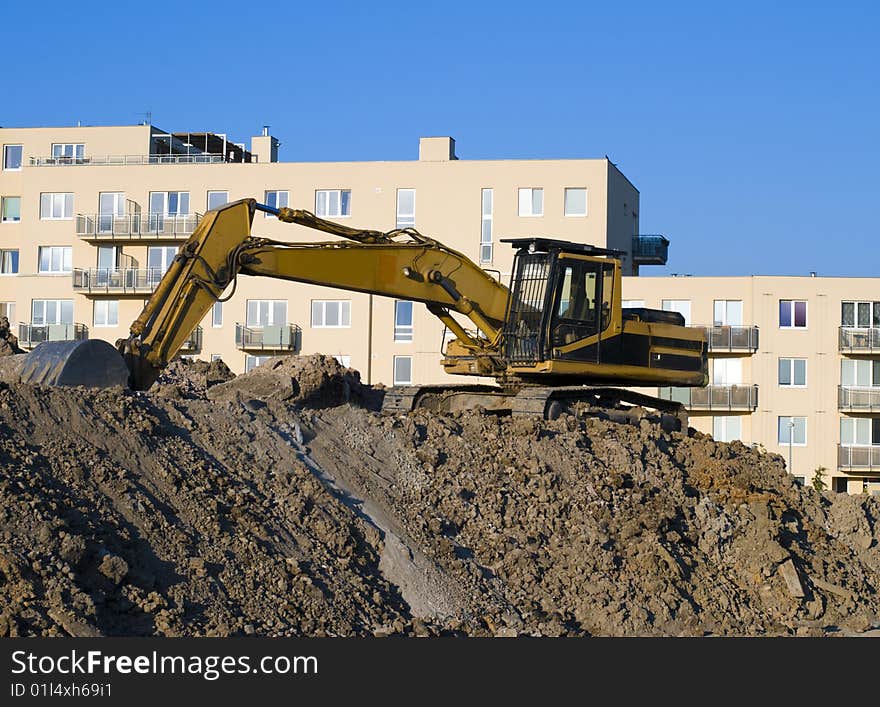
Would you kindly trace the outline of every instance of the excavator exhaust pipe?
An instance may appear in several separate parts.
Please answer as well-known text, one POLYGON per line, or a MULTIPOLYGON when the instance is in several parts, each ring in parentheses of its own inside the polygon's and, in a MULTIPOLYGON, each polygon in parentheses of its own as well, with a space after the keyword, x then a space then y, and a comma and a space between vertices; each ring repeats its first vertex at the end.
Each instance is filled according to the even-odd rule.
POLYGON ((39 385, 60 386, 82 386, 98 388, 107 388, 117 386, 128 386, 129 382, 130 372, 121 354, 108 342, 98 339, 87 339, 76 341, 43 342, 24 358, 19 377, 20 382, 39 385))

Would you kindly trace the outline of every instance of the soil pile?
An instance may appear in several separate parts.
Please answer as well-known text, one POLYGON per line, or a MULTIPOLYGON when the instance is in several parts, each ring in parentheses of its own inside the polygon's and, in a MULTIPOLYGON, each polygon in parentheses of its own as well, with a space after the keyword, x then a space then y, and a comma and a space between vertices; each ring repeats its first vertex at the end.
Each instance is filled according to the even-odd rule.
POLYGON ((880 505, 873 497, 820 493, 795 486, 780 457, 699 435, 668 433, 646 419, 635 425, 565 415, 553 422, 480 413, 386 415, 373 410, 377 393, 330 357, 286 357, 234 378, 214 364, 178 362, 150 393, 0 385, 0 635, 366 635, 370 634, 539 635, 737 635, 860 632, 877 625, 880 614, 880 505))

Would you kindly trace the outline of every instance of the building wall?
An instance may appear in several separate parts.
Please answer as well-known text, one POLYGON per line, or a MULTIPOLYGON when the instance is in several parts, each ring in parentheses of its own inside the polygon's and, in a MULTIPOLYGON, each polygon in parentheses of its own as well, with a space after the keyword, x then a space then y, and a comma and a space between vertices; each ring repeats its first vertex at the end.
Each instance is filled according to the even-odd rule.
POLYGON ((691 304, 691 326, 713 326, 714 300, 740 300, 743 304, 742 324, 758 326, 759 344, 755 354, 710 352, 710 371, 721 360, 735 358, 742 361, 742 383, 758 385, 758 405, 754 411, 727 413, 723 411, 691 411, 692 426, 708 433, 713 433, 713 417, 719 413, 736 415, 742 419, 742 441, 758 444, 789 459, 789 445, 778 443, 779 416, 806 417, 807 437, 806 446, 791 446, 792 473, 810 482, 818 466, 826 467, 826 484, 835 476, 852 492, 861 492, 866 479, 870 490, 880 490, 880 478, 875 471, 842 472, 838 464, 841 418, 869 418, 871 412, 853 413, 838 408, 838 387, 841 383, 841 363, 846 360, 870 361, 880 357, 880 352, 853 354, 839 350, 839 333, 842 301, 880 301, 880 278, 814 277, 624 277, 623 298, 642 301, 650 308, 663 308, 663 300, 689 300, 691 304), (779 358, 801 358, 807 361, 806 387, 783 387, 778 382, 779 358), (807 302, 807 326, 803 328, 780 327, 780 300, 798 300, 807 302))
MULTIPOLYGON (((85 143, 85 156, 144 155, 149 151, 151 126, 103 128, 46 128, 0 129, 0 144, 23 144, 23 168, 19 171, 0 171, 0 195, 21 196, 21 222, 0 224, 0 247, 19 249, 19 274, 0 277, 0 302, 15 302, 17 321, 29 323, 34 299, 73 299, 74 322, 86 324, 90 336, 113 341, 126 336, 131 322, 138 316, 149 293, 89 296, 73 289, 71 274, 38 274, 39 246, 71 246, 73 269, 97 268, 98 244, 76 235, 76 216, 97 214, 100 192, 124 192, 129 206, 147 217, 151 191, 188 191, 190 213, 205 213, 208 190, 227 191, 229 201, 249 197, 263 201, 266 189, 288 191, 290 207, 314 210, 316 189, 350 189, 351 215, 334 219, 349 226, 383 230, 395 228, 397 189, 416 189, 415 227, 479 262, 481 223, 481 189, 493 188, 493 258, 482 265, 507 282, 514 252, 501 238, 542 236, 631 250, 632 223, 607 215, 622 213, 638 202, 638 193, 606 159, 564 160, 450 160, 435 138, 425 146, 424 159, 392 162, 161 164, 29 166, 29 158, 49 156, 52 142, 85 143), (40 220, 41 193, 73 193, 73 219, 40 220), (518 216, 518 188, 543 188, 543 215, 518 216), (588 200, 587 216, 564 216, 563 204, 565 187, 586 187, 588 200), (95 301, 119 300, 118 326, 95 327, 95 301), (609 187, 609 174, 614 178, 613 195, 609 187)), ((391 299, 269 279, 241 277, 235 296, 223 306, 223 326, 213 327, 210 313, 203 322, 202 359, 218 354, 236 372, 244 371, 247 353, 235 347, 235 323, 245 321, 247 299, 286 299, 289 322, 302 327, 302 352, 346 355, 367 381, 391 384, 394 356, 412 356, 414 383, 450 380, 439 365, 443 326, 421 305, 414 305, 414 335, 411 343, 394 343, 394 303, 391 299), (351 300, 351 327, 335 329, 311 328, 311 301, 318 299, 351 300)), ((334 239, 330 236, 259 215, 254 220, 253 235, 297 242, 334 239)), ((125 238, 114 243, 122 247, 124 266, 146 268, 149 241, 125 238)), ((161 245, 181 245, 185 237, 161 245)))

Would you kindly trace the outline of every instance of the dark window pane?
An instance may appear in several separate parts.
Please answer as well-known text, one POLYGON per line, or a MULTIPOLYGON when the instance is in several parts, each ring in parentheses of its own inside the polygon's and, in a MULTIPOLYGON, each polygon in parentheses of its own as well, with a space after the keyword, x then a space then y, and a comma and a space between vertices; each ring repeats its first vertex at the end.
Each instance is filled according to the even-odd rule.
POLYGON ((841 325, 844 326, 850 327, 854 326, 855 318, 854 311, 855 307, 853 302, 842 302, 841 319, 841 325))
POLYGON ((779 310, 779 323, 781 327, 791 327, 791 301, 785 300, 781 300, 779 310))
POLYGON ((794 327, 807 327, 807 304, 803 301, 796 301, 794 304, 794 327))

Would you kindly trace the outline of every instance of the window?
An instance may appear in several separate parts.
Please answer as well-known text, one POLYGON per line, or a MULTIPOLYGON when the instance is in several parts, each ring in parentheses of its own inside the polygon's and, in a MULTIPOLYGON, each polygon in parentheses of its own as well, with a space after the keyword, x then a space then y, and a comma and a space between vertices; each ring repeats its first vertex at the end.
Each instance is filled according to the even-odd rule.
POLYGON ((47 247, 39 247, 39 256, 38 273, 72 273, 72 247, 68 246, 49 246, 47 247))
POLYGON ((207 210, 212 210, 220 207, 228 203, 228 191, 207 191, 207 210))
POLYGON ((804 446, 806 445, 806 428, 807 422, 806 417, 800 417, 780 416, 778 419, 778 444, 783 445, 804 446))
POLYGON ((147 258, 148 278, 153 286, 157 285, 170 266, 178 252, 177 246, 150 246, 147 250, 147 258))
POLYGON ((41 193, 40 219, 47 220, 72 219, 73 210, 73 193, 41 193))
POLYGON ((0 251, 0 274, 10 275, 11 274, 17 274, 19 270, 19 251, 16 249, 5 249, 0 251))
POLYGON ((21 199, 17 196, 8 196, 0 198, 0 220, 3 223, 15 223, 20 221, 20 209, 21 199))
POLYGON ((713 326, 741 326, 743 322, 743 303, 739 300, 714 300, 714 313, 713 326))
POLYGON ((350 300, 313 300, 311 310, 311 326, 314 328, 327 328, 350 327, 350 314, 351 304, 350 300))
POLYGON ((565 216, 587 216, 587 192, 586 188, 566 188, 564 191, 564 212, 565 216))
POLYGON ((121 247, 117 246, 98 246, 97 251, 97 268, 100 270, 114 270, 118 268, 121 257, 121 247))
POLYGON ((116 300, 96 300, 94 303, 94 315, 93 322, 95 327, 113 327, 118 326, 118 308, 119 302, 116 300))
POLYGON ((780 300, 779 305, 779 324, 780 328, 807 328, 807 305, 806 301, 785 300, 780 300))
POLYGON ((543 216, 543 188, 521 188, 518 190, 519 216, 543 216))
POLYGON ((189 192, 173 191, 175 192, 150 192, 149 197, 149 229, 161 231, 164 227, 165 219, 177 216, 184 216, 189 214, 189 192))
POLYGON ((51 145, 52 158, 59 163, 82 163, 84 156, 84 144, 60 143, 55 143, 51 145))
POLYGON ((266 362, 271 356, 263 356, 247 355, 246 358, 245 372, 249 372, 254 368, 266 362))
POLYGON ((125 217, 125 196, 124 192, 100 192, 99 198, 98 233, 113 233, 114 219, 125 217))
POLYGON ((662 300, 661 306, 663 310, 681 313, 684 318, 684 322, 686 326, 690 326, 691 310, 691 300, 662 300))
POLYGON ((778 384, 782 387, 806 387, 807 363, 806 359, 778 358, 778 384))
POLYGON ((3 149, 3 170, 17 170, 21 169, 22 157, 22 145, 5 145, 3 149))
POLYGON ((247 300, 247 310, 246 327, 259 328, 282 325, 287 323, 287 300, 247 300))
POLYGON ((0 317, 5 317, 9 320, 10 324, 16 324, 15 314, 16 310, 16 306, 15 302, 0 302, 0 317))
MULTIPOLYGON (((264 203, 270 207, 278 209, 289 206, 289 191, 266 190, 265 193, 265 199, 264 203)), ((274 218, 276 217, 272 214, 264 212, 264 216, 268 218, 274 218)))
POLYGON ((880 386, 880 360, 875 360, 861 359, 857 360, 849 359, 845 359, 841 361, 841 385, 851 387, 871 387, 880 386))
POLYGON ((880 327, 880 302, 862 301, 842 301, 841 325, 847 327, 871 328, 880 327))
POLYGON ((712 384, 729 386, 734 385, 740 385, 742 382, 742 363, 741 359, 732 359, 716 358, 712 360, 712 384))
POLYGON ((394 342, 412 342, 413 338, 413 302, 409 301, 395 301, 394 342))
POLYGON ((622 302, 622 308, 645 308, 645 301, 641 300, 624 299, 622 302))
POLYGON ((741 439, 742 433, 742 422, 741 417, 735 416, 719 416, 713 418, 713 436, 716 441, 723 442, 729 442, 741 439))
POLYGON ((210 361, 212 362, 217 361, 221 361, 222 359, 222 355, 220 354, 211 354, 210 357, 210 361))
POLYGON ((840 443, 844 446, 880 446, 880 418, 840 418, 840 443))
POLYGON ((393 385, 406 385, 412 383, 412 356, 394 356, 393 361, 393 385))
POLYGON ((32 300, 32 324, 36 326, 41 326, 57 324, 73 324, 73 300, 32 300))
POLYGON ((350 216, 351 198, 351 190, 320 190, 316 191, 316 215, 323 217, 345 217, 350 216))
POLYGON ((415 189, 397 189, 397 196, 396 228, 415 227, 415 189))
POLYGON ((334 355, 333 357, 338 361, 340 365, 349 368, 351 365, 351 355, 334 355))
POLYGON ((215 302, 212 308, 212 327, 217 328, 222 327, 223 323, 223 303, 218 301, 219 302, 215 302))
POLYGON ((493 189, 482 189, 481 194, 481 227, 480 250, 480 262, 485 263, 491 262, 493 258, 493 189))

